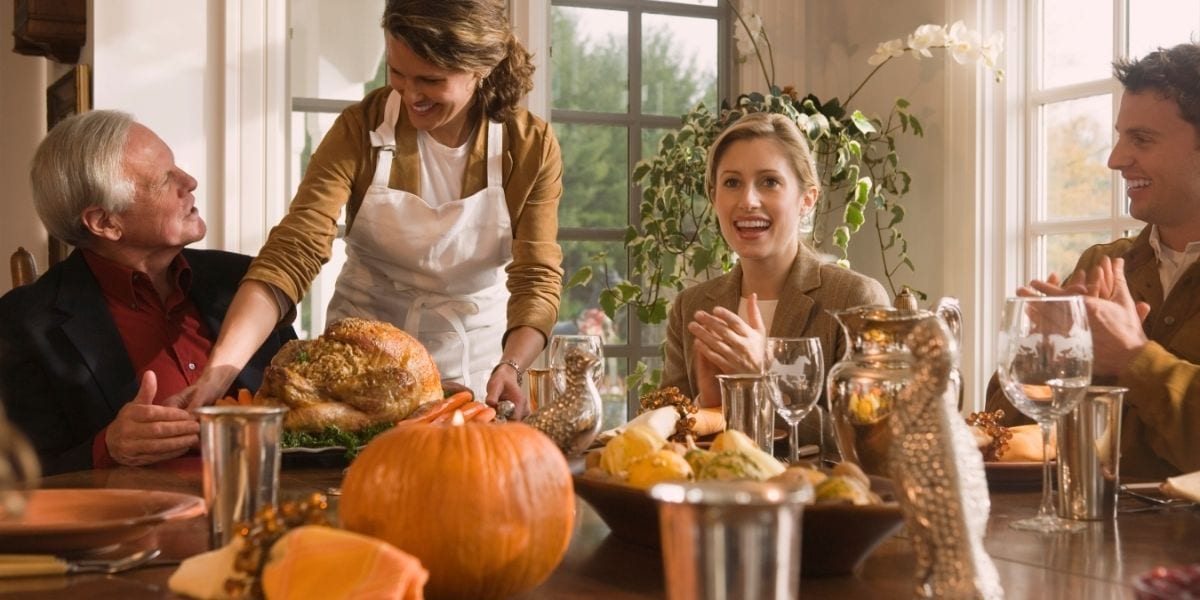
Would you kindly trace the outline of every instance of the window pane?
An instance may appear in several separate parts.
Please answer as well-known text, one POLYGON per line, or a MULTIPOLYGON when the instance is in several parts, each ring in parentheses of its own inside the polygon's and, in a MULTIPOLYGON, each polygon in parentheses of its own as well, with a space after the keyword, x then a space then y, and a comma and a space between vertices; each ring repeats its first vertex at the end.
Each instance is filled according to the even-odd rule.
MULTIPOLYGON (((657 324, 642 324, 642 328, 640 338, 643 345, 659 348, 666 339, 666 320, 657 324)), ((678 294, 675 290, 668 288, 661 291, 663 296, 668 302, 668 312, 670 305, 678 294)), ((656 351, 655 353, 656 357, 661 352, 656 351)))
POLYGON ((382 86, 384 81, 379 78, 384 54, 384 33, 379 23, 385 4, 383 0, 345 0, 337 3, 320 0, 291 0, 290 5, 290 82, 292 96, 350 100, 362 99, 365 91, 382 86))
POLYGON ((681 115, 700 101, 712 108, 717 106, 716 74, 717 70, 717 20, 711 19, 646 14, 643 18, 642 45, 642 112, 646 114, 681 115))
POLYGON ((297 308, 298 316, 295 326, 299 339, 313 339, 323 332, 326 324, 326 309, 332 297, 336 280, 346 260, 346 244, 342 238, 336 238, 333 243, 332 256, 329 262, 323 266, 319 274, 312 284, 308 293, 297 308))
POLYGON ((551 102, 553 108, 562 109, 625 113, 628 109, 628 17, 626 12, 618 11, 554 6, 552 10, 551 102))
POLYGON ((601 252, 607 252, 608 281, 615 285, 626 277, 626 262, 624 245, 619 242, 581 241, 559 241, 564 253, 563 267, 566 281, 583 266, 593 266, 593 278, 587 285, 575 287, 563 291, 558 320, 553 333, 562 334, 584 333, 602 336, 606 344, 626 343, 627 337, 627 317, 625 312, 620 313, 618 321, 614 323, 604 313, 599 303, 600 293, 605 287, 605 275, 604 268, 592 265, 591 258, 601 252))
POLYGON ((658 148, 663 136, 673 130, 657 128, 644 128, 641 132, 641 155, 638 160, 643 160, 654 157, 658 154, 658 148))
POLYGON ((1043 70, 1042 87, 1051 87, 1080 82, 1108 78, 1111 72, 1113 26, 1111 4, 1098 4, 1093 0, 1046 0, 1041 3, 1043 7, 1043 70))
POLYGON ((628 145, 627 130, 621 127, 560 123, 555 125, 555 131, 561 146, 564 166, 563 183, 564 193, 559 210, 559 222, 561 227, 601 227, 624 228, 628 221, 628 145))
POLYGON ((1098 232, 1060 234, 1052 234, 1044 236, 1039 245, 1043 251, 1043 262, 1039 273, 1035 274, 1036 278, 1043 279, 1051 273, 1055 273, 1064 279, 1070 276, 1082 252, 1093 245, 1112 241, 1112 235, 1108 231, 1098 232))
POLYGON ((603 378, 600 387, 603 408, 602 421, 602 428, 607 429, 629 421, 625 379, 628 373, 627 361, 622 358, 607 358, 603 378))
POLYGON ((1078 217, 1103 217, 1111 214, 1111 173, 1106 164, 1112 141, 1112 122, 1111 97, 1107 94, 1046 105, 1043 110, 1045 188, 1044 193, 1047 218, 1078 217))
POLYGON ((1139 58, 1160 47, 1168 47, 1200 38, 1200 3, 1195 0, 1138 0, 1130 2, 1129 45, 1129 56, 1139 58))
POLYGON ((290 158, 289 169, 290 180, 289 197, 281 200, 289 205, 292 197, 296 192, 313 153, 338 116, 332 113, 313 113, 291 112, 290 158))

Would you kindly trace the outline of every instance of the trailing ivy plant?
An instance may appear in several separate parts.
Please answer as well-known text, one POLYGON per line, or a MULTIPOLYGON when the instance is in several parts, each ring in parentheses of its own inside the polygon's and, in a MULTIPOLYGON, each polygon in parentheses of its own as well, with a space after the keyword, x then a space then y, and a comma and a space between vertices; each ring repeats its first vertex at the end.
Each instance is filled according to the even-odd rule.
MULTIPOLYGON (((897 99, 885 117, 870 116, 849 108, 855 96, 884 64, 907 53, 915 58, 930 57, 933 49, 945 49, 960 63, 980 63, 994 71, 998 82, 1004 73, 995 67, 1003 39, 996 33, 981 43, 979 34, 957 22, 951 26, 921 25, 905 40, 895 39, 881 43, 868 63, 874 67, 844 101, 834 97, 823 102, 813 94, 802 96, 791 87, 779 88, 774 83, 773 53, 760 18, 748 11, 745 15, 733 8, 739 24, 737 45, 741 54, 753 53, 762 69, 769 91, 744 94, 731 103, 726 100, 715 113, 702 103, 683 115, 681 127, 661 138, 657 155, 637 163, 632 177, 640 185, 639 221, 627 228, 624 239, 629 258, 629 276, 612 280, 606 254, 595 255, 591 265, 576 271, 567 287, 587 283, 598 268, 606 286, 600 297, 601 308, 613 319, 619 310, 630 309, 643 324, 661 323, 666 319, 669 297, 691 284, 731 270, 736 258, 720 234, 718 222, 704 191, 705 162, 709 147, 723 130, 749 112, 769 112, 787 115, 807 134, 823 185, 810 232, 812 246, 840 255, 839 264, 849 267, 848 253, 851 241, 865 232, 877 241, 886 281, 893 294, 899 292, 896 277, 901 269, 915 270, 901 226, 906 218, 903 200, 912 183, 896 152, 896 137, 903 135, 923 136, 923 127, 905 99, 897 99)), ((641 380, 647 388, 657 384, 658 372, 648 377, 643 364, 630 377, 630 386, 641 380)))

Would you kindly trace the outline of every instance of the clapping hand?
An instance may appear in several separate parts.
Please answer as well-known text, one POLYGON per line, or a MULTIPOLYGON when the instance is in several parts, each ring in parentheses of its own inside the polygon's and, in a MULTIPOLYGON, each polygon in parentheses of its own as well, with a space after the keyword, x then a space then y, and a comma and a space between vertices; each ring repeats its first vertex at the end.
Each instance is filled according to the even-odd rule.
POLYGON ((1034 281, 1018 290, 1018 295, 1084 295, 1093 340, 1094 356, 1094 374, 1107 376, 1118 375, 1148 341, 1141 324, 1151 309, 1146 302, 1134 302, 1125 277, 1123 259, 1104 257, 1087 273, 1078 271, 1062 285, 1053 274, 1045 281, 1034 281))
POLYGON ((715 376, 719 374, 752 373, 762 373, 765 351, 766 330, 758 307, 756 294, 752 294, 747 303, 747 320, 742 319, 735 313, 719 306, 711 312, 697 311, 692 322, 687 325, 689 331, 694 336, 693 351, 694 356, 693 365, 700 388, 699 394, 708 406, 718 402, 720 395, 715 376))

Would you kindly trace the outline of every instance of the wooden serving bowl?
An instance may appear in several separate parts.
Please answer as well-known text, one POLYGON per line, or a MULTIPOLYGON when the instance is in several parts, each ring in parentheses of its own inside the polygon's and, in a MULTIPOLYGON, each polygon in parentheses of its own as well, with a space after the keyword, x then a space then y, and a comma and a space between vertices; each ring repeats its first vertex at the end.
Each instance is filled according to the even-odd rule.
MULTIPOLYGON (((817 504, 806 506, 803 511, 801 564, 803 576, 826 576, 850 574, 881 543, 901 527, 903 519, 899 505, 892 500, 879 505, 859 506, 844 504, 817 504)), ((576 469, 574 480, 576 493, 592 506, 616 537, 630 543, 655 548, 660 548, 659 517, 656 503, 647 491, 587 476, 576 469)), ((872 490, 886 499, 891 498, 892 487, 889 479, 872 477, 872 490)))

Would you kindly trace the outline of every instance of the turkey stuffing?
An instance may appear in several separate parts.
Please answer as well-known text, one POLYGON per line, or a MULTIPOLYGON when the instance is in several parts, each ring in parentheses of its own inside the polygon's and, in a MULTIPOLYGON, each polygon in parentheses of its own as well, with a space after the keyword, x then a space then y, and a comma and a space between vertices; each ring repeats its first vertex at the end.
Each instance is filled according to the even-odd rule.
POLYGON ((331 425, 346 431, 357 431, 376 424, 401 420, 422 404, 442 399, 443 395, 439 372, 432 358, 422 344, 405 332, 387 323, 347 317, 331 324, 316 340, 296 340, 288 342, 273 359, 265 371, 262 385, 255 398, 255 404, 285 406, 289 409, 284 417, 284 428, 293 431, 320 431, 331 425))

